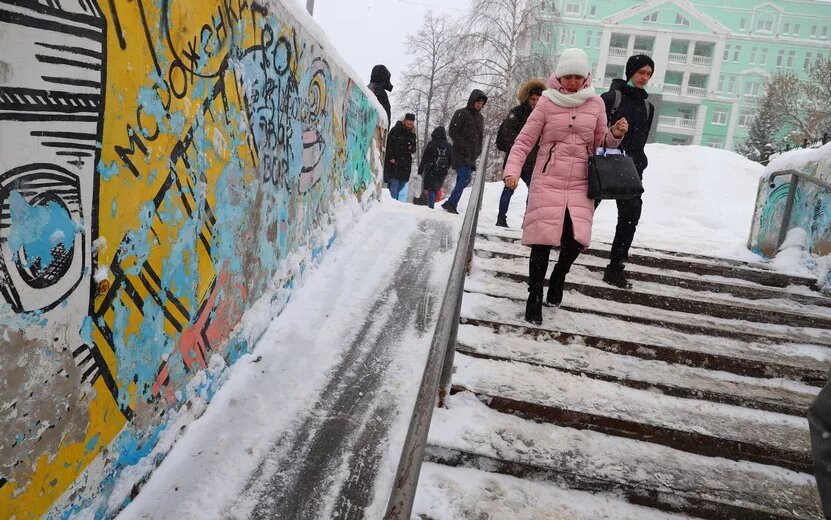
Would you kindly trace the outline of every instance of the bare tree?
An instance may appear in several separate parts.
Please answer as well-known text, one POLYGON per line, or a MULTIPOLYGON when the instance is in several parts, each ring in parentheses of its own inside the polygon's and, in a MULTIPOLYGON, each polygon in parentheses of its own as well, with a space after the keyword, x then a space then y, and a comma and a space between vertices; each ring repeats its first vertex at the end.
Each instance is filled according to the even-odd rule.
POLYGON ((767 164, 770 156, 775 150, 774 143, 782 127, 781 117, 774 105, 776 104, 771 96, 771 90, 769 90, 759 100, 756 106, 756 114, 751 123, 747 139, 744 143, 737 146, 737 152, 754 161, 767 164))
POLYGON ((774 110, 782 122, 794 128, 789 138, 798 143, 805 139, 813 142, 819 140, 831 125, 831 65, 829 59, 823 58, 808 67, 808 78, 800 79, 791 72, 775 75, 767 84, 766 96, 770 98, 774 110))
POLYGON ((427 141, 433 126, 447 123, 452 113, 451 108, 457 100, 457 92, 469 83, 470 73, 462 46, 464 45, 460 27, 457 23, 445 16, 437 16, 428 11, 423 18, 421 28, 414 34, 408 35, 406 44, 408 53, 413 59, 403 76, 403 83, 407 86, 399 98, 401 105, 418 116, 419 122, 423 129, 422 143, 427 141))

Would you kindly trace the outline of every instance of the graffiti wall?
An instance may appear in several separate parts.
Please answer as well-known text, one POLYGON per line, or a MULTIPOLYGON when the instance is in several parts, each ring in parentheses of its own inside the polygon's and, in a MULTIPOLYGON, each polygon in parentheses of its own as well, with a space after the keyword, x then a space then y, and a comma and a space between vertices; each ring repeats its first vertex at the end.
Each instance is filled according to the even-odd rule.
MULTIPOLYGON (((809 248, 812 253, 822 256, 831 254, 831 194, 825 189, 801 180, 797 186, 791 215, 789 228, 798 227, 807 231, 809 248)), ((786 202, 791 183, 790 175, 775 178, 772 186, 764 178, 760 183, 749 243, 750 250, 767 257, 776 256, 777 242, 786 202)), ((793 168, 827 182, 831 182, 831 146, 827 145, 821 149, 791 152, 791 157, 785 156, 774 162, 765 170, 765 177, 775 171, 793 168)))
POLYGON ((216 388, 216 367, 230 365, 252 345, 238 330, 244 313, 276 287, 290 287, 305 264, 331 243, 334 211, 349 199, 365 205, 378 193, 379 114, 365 93, 328 55, 322 43, 297 21, 294 9, 274 0, 0 0, 0 231, 0 518, 64 518, 92 507, 96 517, 106 516, 122 504, 106 504, 118 477, 152 451, 172 415, 196 396, 207 399, 216 388))

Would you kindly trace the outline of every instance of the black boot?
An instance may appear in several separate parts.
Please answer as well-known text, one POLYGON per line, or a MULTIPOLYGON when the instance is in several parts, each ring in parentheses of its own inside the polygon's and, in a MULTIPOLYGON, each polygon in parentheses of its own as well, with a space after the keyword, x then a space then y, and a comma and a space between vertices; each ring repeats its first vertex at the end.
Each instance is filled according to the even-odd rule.
POLYGON ((604 272, 603 281, 621 289, 631 289, 631 285, 626 276, 623 267, 624 266, 610 265, 605 268, 604 272))
POLYGON ((566 273, 561 273, 559 269, 558 270, 556 265, 551 274, 549 282, 549 287, 546 300, 549 305, 555 306, 559 306, 562 301, 565 281, 566 273))
POLYGON ((528 322, 537 325, 542 325, 542 306, 543 292, 542 288, 528 288, 529 294, 526 306, 525 319, 528 322))
POLYGON ((496 222, 496 226, 501 227, 507 228, 510 226, 508 226, 506 217, 498 217, 496 222))
POLYGON ((448 212, 454 214, 458 214, 458 212, 456 206, 454 205, 448 200, 443 203, 441 207, 447 211, 448 212))

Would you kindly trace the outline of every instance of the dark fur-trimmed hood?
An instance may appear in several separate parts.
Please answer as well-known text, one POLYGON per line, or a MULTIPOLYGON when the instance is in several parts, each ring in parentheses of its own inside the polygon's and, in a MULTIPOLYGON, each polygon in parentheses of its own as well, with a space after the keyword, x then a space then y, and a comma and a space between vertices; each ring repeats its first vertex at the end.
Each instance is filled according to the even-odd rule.
POLYGON ((517 95, 517 100, 523 104, 527 102, 530 97, 530 93, 534 88, 538 88, 541 92, 546 90, 548 88, 545 81, 538 79, 534 79, 526 82, 519 88, 517 95))

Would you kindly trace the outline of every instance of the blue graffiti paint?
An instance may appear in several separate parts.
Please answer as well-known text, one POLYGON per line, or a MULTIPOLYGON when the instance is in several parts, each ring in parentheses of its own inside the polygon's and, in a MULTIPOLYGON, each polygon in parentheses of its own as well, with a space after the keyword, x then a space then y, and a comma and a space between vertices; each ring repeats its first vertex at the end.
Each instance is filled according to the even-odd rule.
POLYGON ((100 439, 100 433, 98 433, 93 436, 87 443, 85 447, 85 454, 87 454, 91 452, 97 445, 100 439))
POLYGON ((49 202, 45 205, 32 205, 17 191, 12 191, 9 198, 11 227, 8 240, 10 249, 14 252, 15 259, 24 267, 32 267, 38 258, 40 262, 40 270, 46 269, 54 260, 52 253, 55 247, 62 245, 65 251, 69 251, 73 246, 76 230, 76 226, 66 208, 56 202, 49 202), (21 250, 26 255, 20 256, 21 250))
POLYGON ((104 181, 108 181, 112 178, 120 173, 119 167, 116 161, 112 161, 108 166, 103 161, 99 161, 97 168, 98 173, 104 181))

